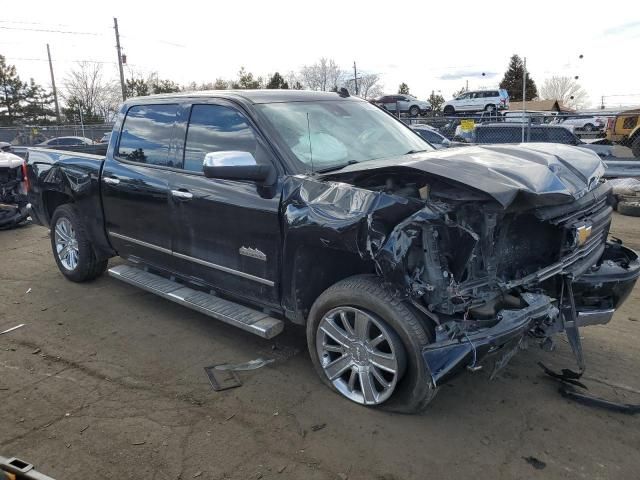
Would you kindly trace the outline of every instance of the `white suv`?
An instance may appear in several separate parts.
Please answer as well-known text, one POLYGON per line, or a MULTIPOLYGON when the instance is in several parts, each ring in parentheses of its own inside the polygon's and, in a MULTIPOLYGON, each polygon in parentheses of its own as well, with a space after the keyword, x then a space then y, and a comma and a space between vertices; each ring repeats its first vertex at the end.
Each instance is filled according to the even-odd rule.
POLYGON ((484 111, 493 112, 500 110, 508 109, 509 103, 509 95, 505 89, 499 89, 497 90, 485 90, 465 92, 456 98, 448 101, 444 105, 443 112, 448 115, 458 112, 473 112, 484 111))

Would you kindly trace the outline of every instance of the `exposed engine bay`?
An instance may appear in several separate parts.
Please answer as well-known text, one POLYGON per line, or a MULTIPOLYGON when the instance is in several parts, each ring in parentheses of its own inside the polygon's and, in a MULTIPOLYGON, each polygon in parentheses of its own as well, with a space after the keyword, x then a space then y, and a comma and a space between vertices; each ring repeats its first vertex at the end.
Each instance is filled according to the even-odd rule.
MULTIPOLYGON (((435 341, 422 352, 436 385, 465 368, 475 369, 488 354, 500 353, 503 359, 495 363, 501 369, 527 338, 533 338, 548 350, 553 348, 553 335, 566 331, 581 373, 584 368, 578 326, 607 323, 620 303, 628 296, 640 272, 637 254, 616 242, 607 242, 612 212, 609 184, 601 180, 600 161, 587 154, 584 171, 537 150, 528 152, 520 146, 517 154, 533 164, 534 174, 513 168, 510 154, 501 165, 504 171, 482 169, 483 175, 473 175, 478 158, 454 169, 445 157, 430 156, 429 162, 379 163, 373 168, 349 167, 319 179, 294 179, 285 191, 289 228, 298 232, 303 228, 321 228, 323 246, 340 250, 349 249, 374 263, 376 272, 395 293, 413 304, 434 327, 435 341)), ((499 156, 506 147, 490 153, 499 156)))

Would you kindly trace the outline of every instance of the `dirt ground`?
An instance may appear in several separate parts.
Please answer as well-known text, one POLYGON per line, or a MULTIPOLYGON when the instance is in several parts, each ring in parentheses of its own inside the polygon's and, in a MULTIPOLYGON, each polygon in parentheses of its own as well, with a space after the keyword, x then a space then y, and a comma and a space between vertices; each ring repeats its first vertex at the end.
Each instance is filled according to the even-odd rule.
MULTIPOLYGON (((300 329, 290 328, 274 341, 266 341, 104 276, 90 284, 77 285, 63 279, 51 257, 47 229, 33 226, 0 233, 0 331, 24 322, 25 327, 0 337, 0 456, 23 458, 57 479, 365 479, 388 480, 436 478, 569 478, 637 478, 640 461, 640 418, 585 407, 561 398, 555 383, 544 376, 536 364, 540 360, 555 368, 575 367, 567 343, 561 340, 554 353, 545 353, 534 345, 514 358, 502 377, 490 382, 483 373, 466 374, 443 387, 427 412, 418 416, 392 414, 357 406, 328 391, 314 374, 300 329), (217 393, 212 390, 202 367, 223 362, 243 362, 260 357, 277 361, 252 372, 241 372, 242 387, 217 393), (539 469, 526 460, 529 456, 540 460, 539 469)), ((609 325, 583 329, 588 384, 594 393, 625 402, 640 402, 639 344, 640 340, 640 286, 609 325)), ((615 216, 612 233, 640 250, 640 218, 615 216)))

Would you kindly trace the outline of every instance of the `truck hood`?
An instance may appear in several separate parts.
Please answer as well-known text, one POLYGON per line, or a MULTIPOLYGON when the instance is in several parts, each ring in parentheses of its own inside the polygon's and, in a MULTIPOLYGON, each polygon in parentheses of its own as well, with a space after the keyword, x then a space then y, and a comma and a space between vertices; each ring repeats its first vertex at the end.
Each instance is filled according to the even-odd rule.
POLYGON ((525 195, 535 206, 569 202, 581 197, 598 184, 599 179, 603 176, 605 168, 598 156, 587 149, 558 144, 542 143, 529 143, 516 145, 494 145, 454 148, 371 161, 350 165, 338 171, 327 174, 321 178, 336 180, 345 180, 359 174, 381 170, 411 169, 452 180, 488 194, 505 207, 511 204, 518 195, 525 195))

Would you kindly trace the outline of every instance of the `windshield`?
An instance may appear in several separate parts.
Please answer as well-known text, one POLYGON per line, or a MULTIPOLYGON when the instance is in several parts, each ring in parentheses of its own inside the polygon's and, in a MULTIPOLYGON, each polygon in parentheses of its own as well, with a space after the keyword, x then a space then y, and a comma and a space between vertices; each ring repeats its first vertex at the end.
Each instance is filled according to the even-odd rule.
POLYGON ((257 106, 281 137, 282 142, 298 160, 314 171, 336 168, 347 164, 403 155, 420 151, 435 149, 408 128, 368 102, 350 101, 317 101, 263 104, 257 106))

